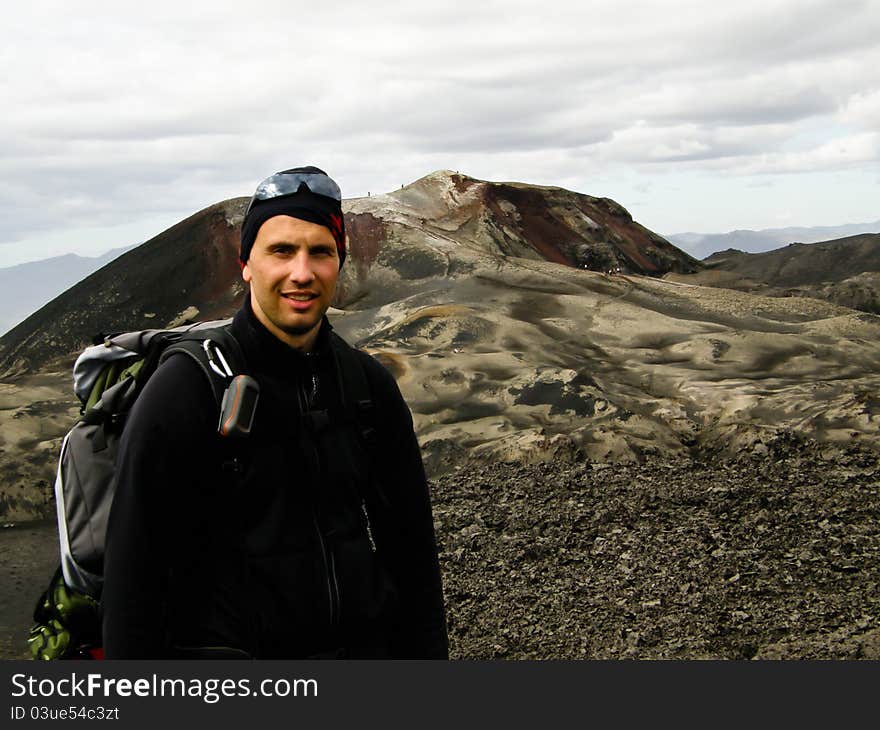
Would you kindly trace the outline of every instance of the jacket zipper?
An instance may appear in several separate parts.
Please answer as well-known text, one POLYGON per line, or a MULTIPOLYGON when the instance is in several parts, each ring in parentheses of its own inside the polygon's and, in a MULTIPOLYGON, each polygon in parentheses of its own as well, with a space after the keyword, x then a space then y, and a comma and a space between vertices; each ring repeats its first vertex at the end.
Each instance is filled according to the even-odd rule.
MULTIPOLYGON (((330 625, 335 626, 338 622, 340 601, 338 583, 335 570, 335 563, 332 551, 329 551, 318 521, 316 509, 313 502, 312 507, 312 517, 321 552, 325 575, 329 603, 330 625)), ((298 390, 298 397, 300 405, 301 413, 305 414, 310 408, 317 394, 318 382, 312 366, 311 379, 311 393, 307 392, 304 383, 300 380, 298 390)), ((318 458, 314 444, 311 445, 316 460, 315 467, 319 469, 318 458)))
POLYGON ((361 508, 364 515, 366 531, 372 552, 375 553, 377 549, 372 533, 371 524, 365 501, 362 498, 361 503, 361 508))
POLYGON ((330 560, 330 575, 332 579, 333 592, 336 600, 336 616, 334 624, 339 622, 341 610, 341 603, 340 594, 335 566, 335 557, 334 553, 331 549, 329 552, 330 560))
POLYGON ((332 552, 328 550, 319 525, 315 511, 313 506, 312 513, 313 521, 321 551, 324 567, 330 610, 330 626, 338 624, 339 606, 339 592, 337 579, 335 571, 335 563, 332 552))

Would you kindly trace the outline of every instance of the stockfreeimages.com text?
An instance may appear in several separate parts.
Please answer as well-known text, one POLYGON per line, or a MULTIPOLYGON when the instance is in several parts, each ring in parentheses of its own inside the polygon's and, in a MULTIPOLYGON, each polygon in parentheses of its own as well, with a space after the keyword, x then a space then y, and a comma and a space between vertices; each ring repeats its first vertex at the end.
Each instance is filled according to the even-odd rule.
POLYGON ((197 697, 208 703, 214 703, 225 697, 318 697, 318 684, 316 679, 264 679, 254 682, 253 687, 249 678, 231 679, 161 678, 156 675, 134 679, 105 677, 99 673, 92 673, 82 676, 73 671, 68 678, 38 678, 22 673, 12 675, 13 697, 47 698, 52 697, 97 697, 110 698, 135 696, 140 697, 197 697))

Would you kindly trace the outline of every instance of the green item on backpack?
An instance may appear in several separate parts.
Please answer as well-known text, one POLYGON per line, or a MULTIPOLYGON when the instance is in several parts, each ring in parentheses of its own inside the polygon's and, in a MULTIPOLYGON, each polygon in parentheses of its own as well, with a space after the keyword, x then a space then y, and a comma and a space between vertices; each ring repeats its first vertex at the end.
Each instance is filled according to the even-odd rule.
POLYGON ((34 659, 47 660, 70 658, 75 655, 80 655, 84 647, 94 645, 99 646, 101 633, 99 603, 93 598, 68 587, 59 568, 56 572, 50 585, 37 602, 33 616, 37 623, 31 628, 28 640, 28 644, 34 659))
POLYGON ((71 633, 56 619, 51 619, 45 624, 37 624, 32 627, 27 641, 32 654, 32 658, 36 660, 54 660, 68 658, 69 651, 72 643, 71 633))
POLYGON ((140 357, 133 357, 117 362, 112 362, 102 371, 91 390, 88 399, 84 405, 83 412, 91 410, 99 401, 106 390, 128 377, 136 378, 143 367, 145 360, 140 357))

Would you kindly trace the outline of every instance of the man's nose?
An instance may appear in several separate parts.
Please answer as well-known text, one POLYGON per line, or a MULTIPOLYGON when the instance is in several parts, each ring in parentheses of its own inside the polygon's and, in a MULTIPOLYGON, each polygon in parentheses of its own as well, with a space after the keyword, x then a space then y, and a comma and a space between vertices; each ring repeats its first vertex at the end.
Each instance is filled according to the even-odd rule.
POLYGON ((306 251, 299 251, 291 260, 289 275, 290 280, 299 284, 306 284, 311 282, 314 278, 314 273, 312 268, 310 259, 306 251))

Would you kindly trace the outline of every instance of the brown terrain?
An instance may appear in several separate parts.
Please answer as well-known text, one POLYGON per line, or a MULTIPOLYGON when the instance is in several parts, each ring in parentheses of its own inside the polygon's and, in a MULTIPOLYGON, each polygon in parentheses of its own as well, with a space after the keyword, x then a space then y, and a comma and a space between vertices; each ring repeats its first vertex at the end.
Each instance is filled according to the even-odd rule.
MULTIPOLYGON (((781 297, 693 284, 694 278, 721 274, 712 261, 701 264, 637 223, 613 200, 517 183, 490 183, 441 170, 393 193, 345 201, 351 251, 331 317, 338 332, 382 361, 394 374, 411 408, 432 484, 453 647, 455 657, 880 658, 877 584, 880 550, 878 465, 880 398, 880 316, 805 296, 781 297)), ((68 374, 74 356, 97 333, 228 316, 244 296, 235 257, 244 198, 211 206, 125 255, 56 299, 0 339, 0 521, 0 572, 12 589, 0 605, 0 649, 5 657, 22 655, 27 616, 55 561, 52 484, 59 441, 78 414, 68 374)))
POLYGON ((703 260, 704 269, 690 274, 671 272, 665 276, 670 280, 708 286, 721 287, 776 297, 812 297, 866 312, 880 314, 880 234, 861 234, 840 239, 808 244, 796 243, 764 253, 747 253, 732 249, 715 253, 703 260))

